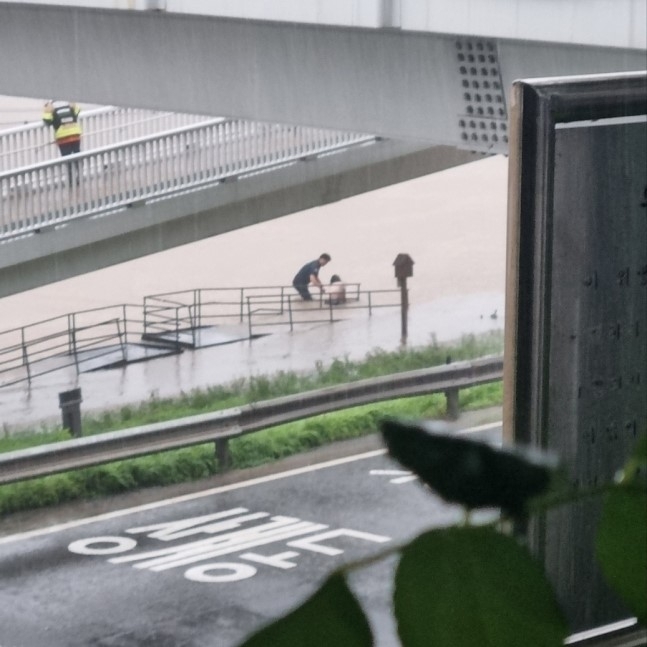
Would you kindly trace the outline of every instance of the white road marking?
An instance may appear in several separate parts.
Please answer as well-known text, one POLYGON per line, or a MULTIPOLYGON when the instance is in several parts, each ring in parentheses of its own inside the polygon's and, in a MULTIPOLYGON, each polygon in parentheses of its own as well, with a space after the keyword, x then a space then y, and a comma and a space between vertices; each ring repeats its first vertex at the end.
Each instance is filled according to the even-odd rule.
POLYGON ((240 581, 252 577, 256 574, 257 569, 250 565, 234 563, 219 563, 215 564, 209 564, 197 566, 187 570, 184 576, 191 581, 205 583, 222 583, 240 581), (213 575, 209 573, 211 571, 230 571, 230 574, 217 575, 213 575))
MULTIPOLYGON (((386 448, 372 451, 320 463, 252 479, 245 481, 159 501, 76 520, 12 535, 0 537, 0 545, 47 535, 66 530, 80 527, 93 523, 122 517, 144 511, 157 509, 163 507, 249 487, 336 466, 379 456, 386 454, 386 448)), ((487 429, 494 428, 501 425, 499 421, 464 430, 457 431, 461 434, 473 433, 487 429)))
POLYGON ((458 435, 476 433, 501 426, 503 421, 499 421, 497 422, 487 423, 479 426, 473 427, 466 429, 460 430, 455 433, 458 435))
POLYGON ((369 472, 370 475, 399 475, 410 474, 410 472, 405 470, 392 470, 374 469, 369 472))
POLYGON ((395 476, 398 478, 393 478, 389 480, 390 483, 397 484, 401 484, 417 480, 418 477, 409 471, 403 470, 370 470, 369 474, 379 476, 395 476))
POLYGON ((37 529, 0 538, 0 545, 55 533, 60 531, 79 527, 97 522, 109 520, 148 510, 152 510, 175 504, 262 484, 339 465, 375 457, 386 454, 386 448, 363 453, 290 470, 224 486, 146 504, 62 523, 45 528, 37 529))
POLYGON ((410 482, 416 480, 418 480, 418 476, 413 474, 409 474, 409 475, 393 479, 392 478, 390 482, 397 485, 397 484, 401 484, 410 482))

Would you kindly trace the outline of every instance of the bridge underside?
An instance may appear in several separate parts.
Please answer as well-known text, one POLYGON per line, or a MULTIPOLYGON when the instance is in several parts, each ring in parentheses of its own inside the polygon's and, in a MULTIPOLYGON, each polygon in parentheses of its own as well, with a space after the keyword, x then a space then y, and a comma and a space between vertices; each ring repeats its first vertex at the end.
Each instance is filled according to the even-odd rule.
POLYGON ((250 225, 338 200, 479 159, 480 155, 441 146, 435 147, 386 140, 348 151, 296 163, 284 168, 221 184, 173 198, 145 204, 140 203, 120 212, 73 222, 0 245, 0 298, 12 294, 250 225))
POLYGON ((59 96, 89 103, 158 109, 332 128, 493 152, 505 152, 506 93, 514 79, 645 69, 645 50, 572 45, 470 36, 291 24, 203 16, 66 7, 0 4, 0 93, 27 97, 59 96))

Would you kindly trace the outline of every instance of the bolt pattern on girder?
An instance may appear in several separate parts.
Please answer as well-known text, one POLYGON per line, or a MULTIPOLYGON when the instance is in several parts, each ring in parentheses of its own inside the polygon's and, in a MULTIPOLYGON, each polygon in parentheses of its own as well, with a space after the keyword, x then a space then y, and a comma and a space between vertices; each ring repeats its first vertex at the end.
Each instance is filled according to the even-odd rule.
POLYGON ((465 148, 478 152, 503 153, 507 151, 508 136, 507 131, 507 112, 496 42, 491 40, 473 39, 458 39, 456 43, 457 68, 464 106, 464 110, 459 116, 460 136, 465 148))

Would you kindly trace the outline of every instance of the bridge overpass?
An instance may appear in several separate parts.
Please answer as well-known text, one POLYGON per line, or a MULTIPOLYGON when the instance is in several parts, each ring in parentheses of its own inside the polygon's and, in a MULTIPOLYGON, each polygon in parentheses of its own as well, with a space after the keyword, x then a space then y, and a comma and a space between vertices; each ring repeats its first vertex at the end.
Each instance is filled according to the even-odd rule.
POLYGON ((304 0, 276 3, 217 0, 69 0, 65 3, 0 2, 0 93, 27 97, 62 96, 93 104, 107 104, 312 127, 378 136, 379 145, 348 151, 344 156, 319 157, 316 164, 293 165, 237 183, 211 187, 159 201, 136 200, 131 210, 115 218, 83 221, 62 230, 44 228, 39 234, 4 245, 0 275, 3 295, 338 199, 429 173, 486 154, 507 153, 508 88, 516 78, 641 70, 645 68, 646 29, 644 0, 589 1, 563 0, 557 6, 548 0, 465 0, 449 3, 438 0, 304 0))
POLYGON ((81 114, 85 152, 61 159, 48 131, 39 122, 0 132, 0 297, 151 253, 340 199, 469 161, 478 156, 449 147, 386 140, 367 134, 232 119, 128 109, 102 108, 81 114))
POLYGON ((41 3, 0 2, 0 93, 28 97, 63 96, 101 105, 116 105, 295 124, 377 134, 392 139, 411 139, 490 152, 505 152, 507 145, 507 90, 515 79, 522 78, 627 71, 645 69, 646 26, 645 0, 559 0, 459 0, 295 0, 278 3, 219 0, 96 0, 41 3), (163 8, 159 11, 143 11, 138 8, 163 8))

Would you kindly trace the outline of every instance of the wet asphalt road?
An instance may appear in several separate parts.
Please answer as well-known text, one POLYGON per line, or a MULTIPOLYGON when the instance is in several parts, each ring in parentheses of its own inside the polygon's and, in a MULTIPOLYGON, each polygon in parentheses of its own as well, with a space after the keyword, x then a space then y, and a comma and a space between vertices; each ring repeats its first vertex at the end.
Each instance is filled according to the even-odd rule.
MULTIPOLYGON (((48 526, 0 538, 0 647, 233 647, 249 633, 281 615, 308 596, 335 567, 413 537, 425 528, 453 523, 463 517, 460 508, 446 506, 379 449, 159 501, 48 526)), ((395 643, 388 602, 393 558, 353 575, 353 585, 380 638, 375 645, 389 647, 395 643)))

